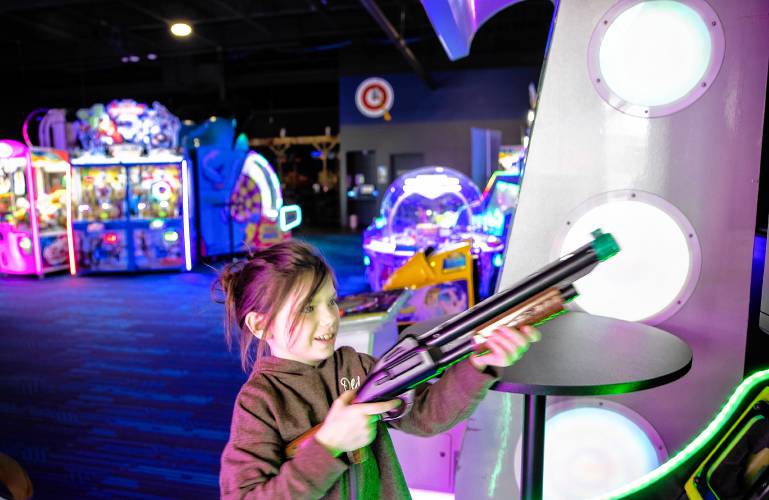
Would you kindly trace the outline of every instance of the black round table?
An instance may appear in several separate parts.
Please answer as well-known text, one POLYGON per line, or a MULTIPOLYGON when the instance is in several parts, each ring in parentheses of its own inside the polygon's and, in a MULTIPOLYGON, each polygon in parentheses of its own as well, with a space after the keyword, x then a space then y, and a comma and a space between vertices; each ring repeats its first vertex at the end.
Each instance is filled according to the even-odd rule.
MULTIPOLYGON (((672 334, 651 326, 575 312, 554 319, 539 326, 543 338, 532 346, 523 358, 511 366, 503 369, 500 379, 491 390, 524 394, 524 408, 521 499, 537 500, 542 498, 546 395, 572 396, 621 394, 660 386, 682 377, 691 368, 692 354, 687 344, 672 334)), ((405 333, 415 333, 426 330, 444 321, 446 317, 413 325, 405 333)))

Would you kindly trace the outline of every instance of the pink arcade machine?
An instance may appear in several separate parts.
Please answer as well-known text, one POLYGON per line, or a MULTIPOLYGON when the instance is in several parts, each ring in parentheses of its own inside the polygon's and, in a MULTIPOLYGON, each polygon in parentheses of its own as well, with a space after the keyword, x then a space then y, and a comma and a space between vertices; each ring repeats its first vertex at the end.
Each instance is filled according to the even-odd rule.
POLYGON ((70 168, 67 152, 53 149, 31 148, 14 140, 0 140, 0 274, 35 275, 41 277, 50 272, 67 269, 69 265, 69 256, 72 250, 72 236, 69 230, 70 194, 67 180, 70 168))

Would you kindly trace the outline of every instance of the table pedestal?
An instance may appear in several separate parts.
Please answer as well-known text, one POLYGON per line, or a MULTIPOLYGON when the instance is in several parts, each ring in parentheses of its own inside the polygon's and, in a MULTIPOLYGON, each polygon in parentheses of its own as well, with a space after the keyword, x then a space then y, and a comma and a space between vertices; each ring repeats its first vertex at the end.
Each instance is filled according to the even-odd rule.
POLYGON ((524 411, 523 430, 521 496, 521 500, 540 500, 543 496, 544 445, 545 437, 546 396, 525 394, 524 399, 524 411))

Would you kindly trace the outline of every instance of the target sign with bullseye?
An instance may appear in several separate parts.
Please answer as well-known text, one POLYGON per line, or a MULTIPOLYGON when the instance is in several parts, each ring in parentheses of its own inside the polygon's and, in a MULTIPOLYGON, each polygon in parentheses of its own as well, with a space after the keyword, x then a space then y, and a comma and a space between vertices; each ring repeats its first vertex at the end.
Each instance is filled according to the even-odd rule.
POLYGON ((368 78, 359 85, 356 91, 356 105, 359 111, 365 116, 371 118, 376 118, 383 117, 388 122, 391 118, 389 111, 392 107, 394 100, 394 93, 390 84, 385 80, 381 78, 368 78))

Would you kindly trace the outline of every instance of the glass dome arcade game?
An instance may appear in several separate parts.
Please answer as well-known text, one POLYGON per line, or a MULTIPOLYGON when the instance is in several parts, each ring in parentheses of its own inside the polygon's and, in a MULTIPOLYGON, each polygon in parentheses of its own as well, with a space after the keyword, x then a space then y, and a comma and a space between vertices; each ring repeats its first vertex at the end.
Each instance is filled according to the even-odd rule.
POLYGON ((192 266, 190 187, 189 163, 177 148, 180 120, 159 103, 148 105, 129 100, 118 100, 106 106, 99 104, 78 111, 78 137, 82 150, 72 159, 73 229, 75 246, 73 268, 80 274, 100 272, 133 271, 168 269, 190 270, 192 266))
POLYGON ((504 247, 503 239, 482 230, 481 194, 473 182, 461 173, 446 167, 424 167, 403 175, 394 181, 388 189, 381 206, 380 214, 364 232, 363 250, 368 280, 373 290, 379 291, 392 273, 404 265, 415 253, 428 247, 437 248, 445 244, 468 241, 472 243, 471 252, 479 268, 478 293, 480 299, 493 293, 494 267, 501 263, 504 247))
POLYGON ((66 152, 52 149, 30 148, 20 142, 9 140, 0 140, 0 273, 7 274, 42 276, 50 272, 67 269, 71 247, 71 235, 68 231, 70 195, 66 179, 70 168, 66 152))

